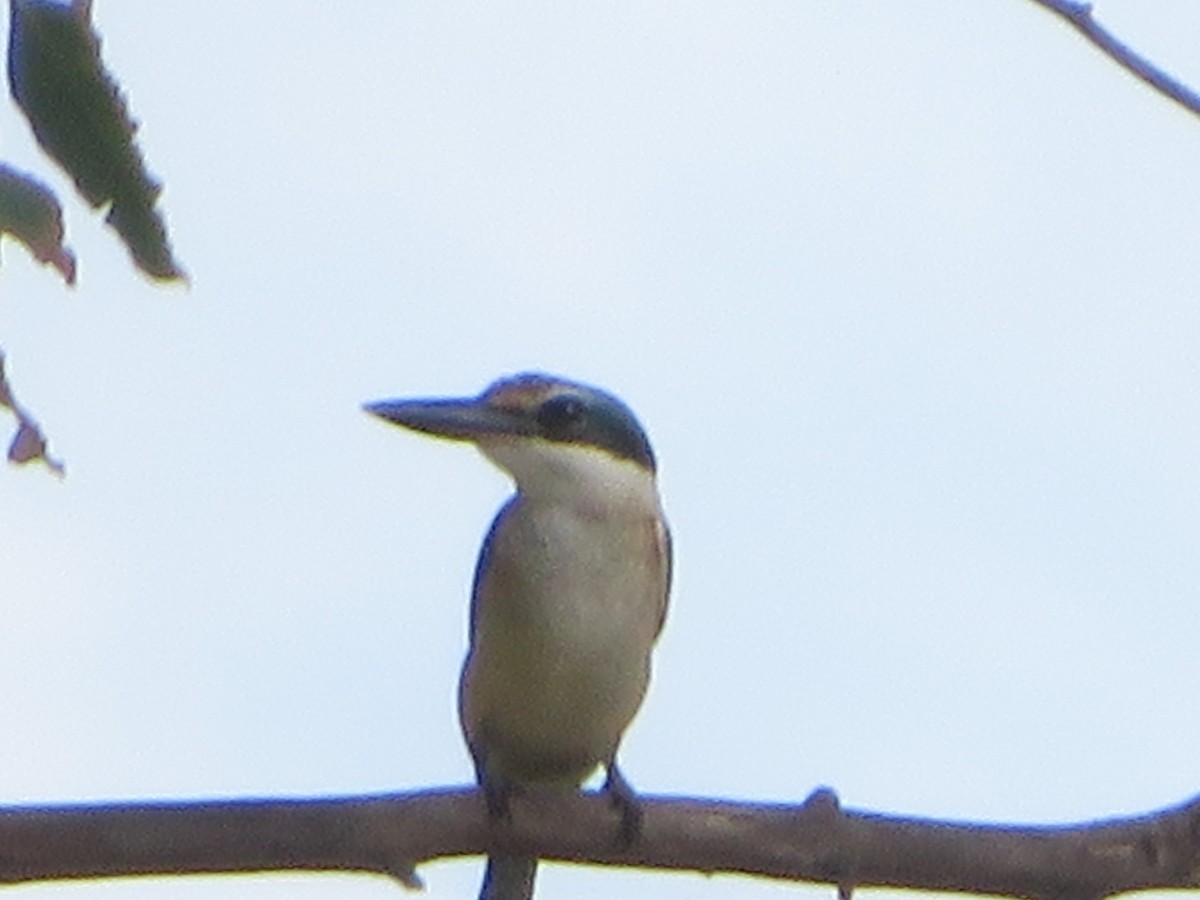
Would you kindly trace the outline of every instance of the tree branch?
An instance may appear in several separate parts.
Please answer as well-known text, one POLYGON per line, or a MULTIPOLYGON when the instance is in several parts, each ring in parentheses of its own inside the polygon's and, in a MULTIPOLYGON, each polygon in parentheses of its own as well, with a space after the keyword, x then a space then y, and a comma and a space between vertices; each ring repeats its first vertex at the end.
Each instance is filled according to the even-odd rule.
POLYGON ((1078 0, 1030 0, 1038 5, 1062 18, 1105 54, 1155 90, 1173 100, 1195 115, 1200 116, 1200 94, 1166 72, 1122 42, 1093 18, 1091 3, 1078 0))
POLYGON ((1132 890, 1200 887, 1200 796, 1175 808, 1139 817, 1060 827, 1014 827, 900 818, 842 810, 832 792, 820 789, 799 806, 715 802, 697 799, 646 797, 642 838, 626 848, 617 840, 618 824, 605 797, 531 793, 516 800, 511 825, 490 828, 480 797, 471 789, 446 789, 407 794, 317 799, 9 808, 0 810, 0 882, 193 873, 338 870, 380 873, 417 887, 414 863, 441 857, 480 854, 492 849, 533 853, 543 858, 585 863, 742 874, 837 885, 844 896, 860 885, 1004 895, 1039 900, 1091 900, 1132 890))

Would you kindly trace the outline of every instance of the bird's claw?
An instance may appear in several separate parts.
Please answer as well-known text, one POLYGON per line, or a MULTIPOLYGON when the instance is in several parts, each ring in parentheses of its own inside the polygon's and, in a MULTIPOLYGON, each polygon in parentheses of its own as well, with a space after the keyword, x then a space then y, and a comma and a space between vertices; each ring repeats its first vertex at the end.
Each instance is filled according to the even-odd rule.
POLYGON ((621 817, 620 836, 622 844, 626 846, 631 845, 640 836, 643 820, 643 810, 634 790, 613 762, 607 768, 607 776, 604 786, 604 790, 610 801, 621 817))

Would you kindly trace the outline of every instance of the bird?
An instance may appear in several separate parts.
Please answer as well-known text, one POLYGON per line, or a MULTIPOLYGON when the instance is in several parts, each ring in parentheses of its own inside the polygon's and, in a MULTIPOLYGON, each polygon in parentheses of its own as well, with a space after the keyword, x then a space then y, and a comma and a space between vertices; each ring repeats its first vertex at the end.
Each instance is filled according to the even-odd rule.
MULTIPOLYGON (((515 492, 497 513, 478 556, 471 598, 468 650, 459 684, 459 719, 491 826, 500 827, 510 819, 509 799, 526 788, 576 789, 603 766, 603 789, 619 814, 619 839, 629 844, 640 836, 642 812, 635 793, 616 763, 620 740, 643 702, 650 678, 652 653, 665 621, 672 574, 672 543, 658 487, 656 458, 643 426, 624 401, 599 388, 537 371, 499 378, 476 397, 384 400, 363 405, 366 411, 390 423, 433 436, 471 443, 515 482, 515 492)), ((488 859, 479 900, 526 900, 533 895, 536 858, 494 854, 488 859)))

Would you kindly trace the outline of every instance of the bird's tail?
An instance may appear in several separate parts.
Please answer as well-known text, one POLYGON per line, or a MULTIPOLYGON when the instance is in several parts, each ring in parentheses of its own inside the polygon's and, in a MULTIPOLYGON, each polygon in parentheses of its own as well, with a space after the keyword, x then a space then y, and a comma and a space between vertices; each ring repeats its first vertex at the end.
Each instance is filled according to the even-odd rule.
POLYGON ((489 856, 478 900, 532 900, 537 863, 537 858, 509 856, 489 856))

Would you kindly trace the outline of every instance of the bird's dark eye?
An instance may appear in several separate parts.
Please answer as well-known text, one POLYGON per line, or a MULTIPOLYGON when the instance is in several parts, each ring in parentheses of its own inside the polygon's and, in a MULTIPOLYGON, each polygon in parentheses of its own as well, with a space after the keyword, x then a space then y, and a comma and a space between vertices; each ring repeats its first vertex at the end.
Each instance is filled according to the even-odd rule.
POLYGON ((585 404, 579 398, 569 395, 562 395, 552 398, 543 403, 537 413, 538 423, 549 437, 568 437, 578 432, 583 424, 585 416, 585 404))

